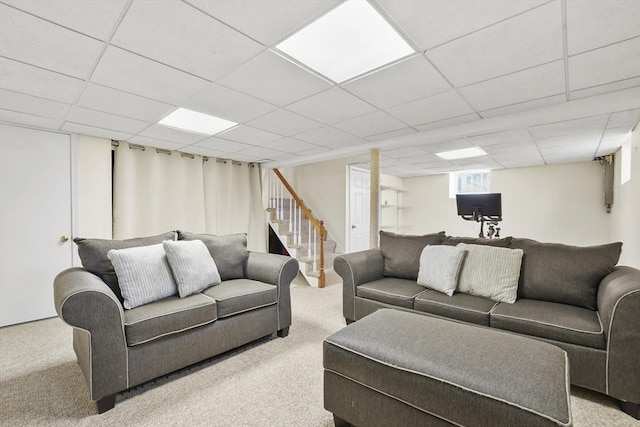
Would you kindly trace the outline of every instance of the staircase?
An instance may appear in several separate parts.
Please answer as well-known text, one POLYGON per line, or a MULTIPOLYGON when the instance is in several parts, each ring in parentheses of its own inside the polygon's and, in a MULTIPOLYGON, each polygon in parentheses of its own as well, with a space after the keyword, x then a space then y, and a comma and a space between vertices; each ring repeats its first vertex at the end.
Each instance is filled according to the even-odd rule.
POLYGON ((340 279, 332 268, 335 255, 336 243, 327 238, 327 233, 323 221, 317 219, 312 212, 303 202, 278 170, 274 169, 268 176, 266 185, 268 194, 266 201, 267 218, 270 226, 288 254, 298 260, 300 267, 300 272, 311 286, 321 288, 328 284, 337 283, 340 279))

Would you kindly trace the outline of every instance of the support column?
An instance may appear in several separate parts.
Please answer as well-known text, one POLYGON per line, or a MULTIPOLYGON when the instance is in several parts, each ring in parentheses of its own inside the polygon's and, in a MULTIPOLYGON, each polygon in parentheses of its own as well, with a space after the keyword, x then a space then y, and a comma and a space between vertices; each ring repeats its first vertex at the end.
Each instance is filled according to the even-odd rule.
POLYGON ((380 149, 371 149, 370 162, 371 167, 370 176, 370 248, 378 248, 379 244, 379 227, 380 205, 379 197, 380 197, 380 149))

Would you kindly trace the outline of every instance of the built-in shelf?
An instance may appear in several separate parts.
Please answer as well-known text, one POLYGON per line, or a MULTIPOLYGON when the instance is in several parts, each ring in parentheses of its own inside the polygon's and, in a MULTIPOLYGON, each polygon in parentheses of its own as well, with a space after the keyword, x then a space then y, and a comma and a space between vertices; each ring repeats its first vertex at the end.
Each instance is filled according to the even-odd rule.
POLYGON ((403 204, 402 196, 405 191, 401 188, 387 185, 381 185, 380 188, 381 216, 380 221, 382 230, 393 231, 397 232, 404 228, 402 225, 402 216, 401 211, 406 208, 403 204))

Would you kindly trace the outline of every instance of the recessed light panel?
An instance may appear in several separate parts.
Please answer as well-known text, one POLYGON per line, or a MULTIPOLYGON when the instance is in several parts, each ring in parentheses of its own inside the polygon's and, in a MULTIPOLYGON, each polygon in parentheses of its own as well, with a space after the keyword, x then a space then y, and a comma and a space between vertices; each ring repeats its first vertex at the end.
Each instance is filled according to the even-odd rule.
POLYGON ((183 108, 179 108, 158 122, 158 124, 177 129, 208 135, 213 135, 237 125, 237 123, 212 116, 183 108))
POLYGON ((473 147, 471 148, 461 149, 438 153, 435 154, 442 158, 449 160, 461 159, 486 155, 487 153, 481 149, 477 147, 473 147))
POLYGON ((321 74, 338 83, 411 54, 415 52, 366 0, 349 0, 334 9, 276 46, 280 50, 321 74))

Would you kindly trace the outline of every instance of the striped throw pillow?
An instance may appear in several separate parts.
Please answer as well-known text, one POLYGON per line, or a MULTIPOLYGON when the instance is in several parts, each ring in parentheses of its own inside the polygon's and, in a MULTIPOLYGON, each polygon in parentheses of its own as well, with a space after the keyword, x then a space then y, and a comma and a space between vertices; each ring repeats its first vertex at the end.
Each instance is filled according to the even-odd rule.
POLYGON ((456 246, 462 246, 465 253, 464 261, 459 276, 457 291, 490 299, 499 302, 512 303, 516 301, 518 284, 523 253, 522 249, 512 249, 482 245, 466 244, 462 243, 456 246))
POLYGON ((162 243, 153 245, 136 247, 118 250, 114 249, 108 251, 107 256, 113 265, 124 301, 124 308, 130 309, 177 294, 176 284, 173 278, 162 243))

